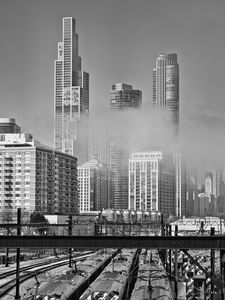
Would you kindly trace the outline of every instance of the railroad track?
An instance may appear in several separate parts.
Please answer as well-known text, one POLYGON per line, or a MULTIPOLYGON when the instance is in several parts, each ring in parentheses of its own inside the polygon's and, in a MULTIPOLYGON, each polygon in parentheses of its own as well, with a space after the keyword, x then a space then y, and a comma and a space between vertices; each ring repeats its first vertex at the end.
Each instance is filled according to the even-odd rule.
MULTIPOLYGON (((22 267, 21 265, 20 270, 20 272, 26 271, 30 269, 32 269, 36 267, 43 266, 43 264, 51 264, 57 262, 66 260, 65 256, 60 258, 54 258, 42 261, 42 262, 35 263, 31 265, 27 265, 22 267)), ((16 268, 14 269, 9 271, 3 272, 5 273, 0 274, 0 280, 4 279, 8 277, 16 274, 16 268)), ((93 251, 85 251, 82 255, 94 253, 93 251)), ((73 254, 72 259, 76 258, 78 256, 82 254, 80 253, 76 255, 74 255, 73 254)), ((67 260, 68 262, 68 257, 67 260)))
MULTIPOLYGON (((31 273, 25 273, 21 275, 20 276, 20 281, 19 279, 20 284, 35 276, 50 270, 56 268, 66 265, 68 263, 68 259, 65 259, 65 258, 60 261, 49 262, 47 266, 45 261, 44 262, 30 266, 27 266, 20 269, 20 272, 28 272, 28 270, 30 270, 34 269, 36 270, 29 272, 31 273)), ((15 278, 8 281, 0 286, 0 298, 8 294, 16 285, 16 278, 15 278)), ((94 252, 90 252, 92 253, 77 256, 73 256, 74 259, 75 257, 77 261, 79 261, 83 260, 89 256, 94 252)), ((8 274, 1 274, 6 276, 2 278, 7 278, 7 277, 15 274, 15 271, 16 270, 13 270, 6 273, 8 274), (9 275, 10 272, 14 272, 14 273, 13 273, 9 275)))

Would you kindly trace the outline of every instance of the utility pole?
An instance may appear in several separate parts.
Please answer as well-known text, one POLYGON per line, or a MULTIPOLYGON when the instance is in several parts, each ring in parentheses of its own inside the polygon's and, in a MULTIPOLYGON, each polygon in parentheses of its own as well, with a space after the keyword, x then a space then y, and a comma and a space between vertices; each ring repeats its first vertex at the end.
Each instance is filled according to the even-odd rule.
MULTIPOLYGON (((172 251, 173 250, 169 249, 169 274, 171 280, 172 270, 172 251)), ((172 225, 169 225, 168 231, 168 235, 171 236, 172 236, 172 225)))
MULTIPOLYGON (((174 299, 177 300, 178 294, 178 282, 177 278, 178 274, 178 260, 177 262, 178 258, 177 249, 175 249, 174 256, 174 278, 175 276, 174 285, 174 299)), ((178 225, 175 225, 175 236, 178 236, 178 225)))
MULTIPOLYGON (((19 280, 20 266, 20 248, 17 248, 16 263, 16 291, 15 300, 21 300, 19 292, 20 284, 19 280)), ((17 226, 18 224, 17 231, 17 236, 20 236, 21 234, 21 208, 18 208, 17 211, 17 226)))
MULTIPOLYGON (((214 277, 215 269, 215 251, 213 250, 211 250, 211 261, 210 259, 211 267, 211 277, 214 277)), ((213 300, 214 300, 214 283, 211 279, 211 284, 210 299, 213 300)), ((215 228, 213 227, 211 227, 211 236, 214 236, 215 234, 215 228)))
MULTIPOLYGON (((5 267, 8 267, 9 265, 9 248, 6 248, 5 263, 5 267)), ((7 236, 9 236, 9 230, 7 227, 7 236)))
POLYGON ((149 274, 147 281, 148 279, 148 286, 149 300, 152 300, 153 288, 151 284, 150 276, 149 274))
MULTIPOLYGON (((72 234, 72 215, 69 215, 68 226, 68 235, 71 236, 72 234)), ((69 268, 72 268, 72 250, 73 249, 69 248, 69 268)))
MULTIPOLYGON (((163 214, 161 214, 161 236, 165 236, 165 225, 164 221, 163 214)), ((161 252, 161 259, 164 267, 165 267, 166 261, 166 249, 162 249, 161 252)))
POLYGON ((225 271, 225 249, 221 249, 220 252, 220 268, 222 281, 223 289, 221 293, 221 295, 220 299, 223 300, 224 300, 225 296, 224 298, 225 294, 225 290, 224 286, 225 274, 224 275, 225 271))

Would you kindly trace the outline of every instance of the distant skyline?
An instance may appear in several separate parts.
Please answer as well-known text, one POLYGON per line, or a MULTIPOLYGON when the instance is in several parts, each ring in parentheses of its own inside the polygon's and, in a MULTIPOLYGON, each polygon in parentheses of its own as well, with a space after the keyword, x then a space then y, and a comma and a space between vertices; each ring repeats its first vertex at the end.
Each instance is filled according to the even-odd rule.
POLYGON ((225 75, 225 0, 219 0, 138 0, 37 0, 1 0, 0 21, 0 96, 1 110, 0 117, 13 117, 23 130, 33 133, 35 138, 41 142, 52 146, 54 134, 53 67, 54 61, 57 57, 57 43, 61 40, 62 24, 62 17, 70 16, 76 18, 76 30, 79 35, 79 53, 82 57, 83 67, 90 75, 90 114, 97 110, 101 113, 109 103, 109 94, 112 84, 120 82, 130 84, 143 92, 143 105, 152 104, 152 73, 157 56, 161 53, 177 53, 180 69, 180 124, 183 129, 186 145, 190 146, 189 152, 192 157, 204 158, 204 162, 211 161, 209 165, 218 166, 220 162, 225 166, 225 137, 225 97, 224 93, 225 75))

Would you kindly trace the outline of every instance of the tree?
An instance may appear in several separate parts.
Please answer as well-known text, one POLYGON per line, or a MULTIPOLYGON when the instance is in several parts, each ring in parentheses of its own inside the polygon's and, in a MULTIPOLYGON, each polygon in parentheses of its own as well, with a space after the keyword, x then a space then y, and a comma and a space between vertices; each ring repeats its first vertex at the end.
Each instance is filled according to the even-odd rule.
POLYGON ((34 211, 30 216, 30 223, 42 223, 43 225, 43 227, 39 227, 38 230, 38 231, 40 234, 44 234, 44 232, 47 232, 48 228, 49 227, 44 227, 44 224, 49 224, 49 222, 41 213, 34 211))
POLYGON ((2 224, 3 223, 12 223, 12 222, 14 218, 14 214, 12 210, 10 209, 6 209, 2 211, 1 210, 0 216, 2 224))

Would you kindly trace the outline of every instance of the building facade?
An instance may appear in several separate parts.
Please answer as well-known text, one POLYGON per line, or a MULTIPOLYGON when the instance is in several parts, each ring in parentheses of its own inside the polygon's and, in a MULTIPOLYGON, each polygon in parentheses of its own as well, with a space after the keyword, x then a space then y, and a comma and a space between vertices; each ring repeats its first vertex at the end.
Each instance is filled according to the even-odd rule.
POLYGON ((121 83, 117 83, 112 86, 112 90, 110 90, 110 101, 109 103, 110 109, 117 110, 119 110, 131 108, 140 108, 142 103, 142 92, 139 90, 134 90, 132 86, 127 84, 121 83))
POLYGON ((156 61, 156 66, 153 72, 153 104, 156 110, 162 111, 166 122, 174 129, 175 133, 178 133, 179 127, 179 66, 177 62, 177 54, 160 54, 156 61))
POLYGON ((186 162, 183 155, 182 154, 180 147, 176 147, 176 148, 173 153, 173 156, 175 168, 175 174, 176 194, 176 216, 179 217, 185 216, 187 213, 187 200, 186 195, 187 187, 186 189, 187 184, 186 167, 186 162))
POLYGON ((176 216, 186 215, 187 210, 186 203, 186 164, 184 156, 180 148, 178 139, 179 137, 179 66, 177 62, 177 54, 174 53, 170 54, 166 54, 162 53, 157 57, 156 61, 156 65, 153 71, 153 105, 156 111, 158 111, 162 113, 165 124, 170 130, 170 132, 174 137, 174 145, 172 145, 174 156, 175 171, 176 181, 176 216))
POLYGON ((67 17, 63 19, 63 33, 62 42, 58 42, 58 58, 54 64, 54 109, 55 132, 54 137, 55 149, 75 156, 78 158, 79 163, 87 160, 87 149, 88 123, 87 125, 89 106, 89 74, 82 70, 81 62, 81 58, 78 54, 78 34, 76 33, 75 22, 75 18, 67 17))
POLYGON ((15 119, 11 118, 0 118, 0 134, 5 133, 18 133, 22 130, 21 129, 15 122, 15 119))
MULTIPOLYGON (((123 138, 117 133, 109 136, 108 144, 107 157, 107 163, 109 168, 113 171, 114 175, 114 203, 113 208, 118 209, 128 209, 128 164, 129 154, 127 150, 122 146, 124 142, 123 138)), ((109 106, 111 111, 125 111, 131 109, 140 109, 142 102, 142 92, 139 90, 133 90, 132 86, 127 84, 119 83, 113 85, 110 94, 110 101, 109 106)))
POLYGON ((212 172, 213 177, 212 188, 213 186, 212 194, 216 197, 218 197, 222 195, 222 169, 217 169, 212 172))
POLYGON ((105 166, 99 163, 94 159, 85 163, 78 167, 79 196, 80 206, 80 212, 100 211, 104 209, 108 208, 112 205, 113 197, 113 188, 114 190, 113 181, 113 175, 111 171, 105 166))
POLYGON ((175 191, 175 170, 172 155, 164 154, 160 151, 152 151, 148 152, 143 152, 133 153, 129 162, 129 210, 137 210, 161 212, 167 217, 176 214, 175 191))
POLYGON ((212 176, 211 176, 208 174, 205 179, 205 194, 209 197, 211 197, 213 191, 213 187, 212 176))
POLYGON ((79 210, 77 183, 77 159, 70 155, 53 150, 41 144, 34 140, 32 134, 22 133, 6 134, 0 134, 0 208, 1 212, 7 211, 14 213, 20 207, 23 212, 29 213, 36 211, 45 214, 76 214, 79 210))

